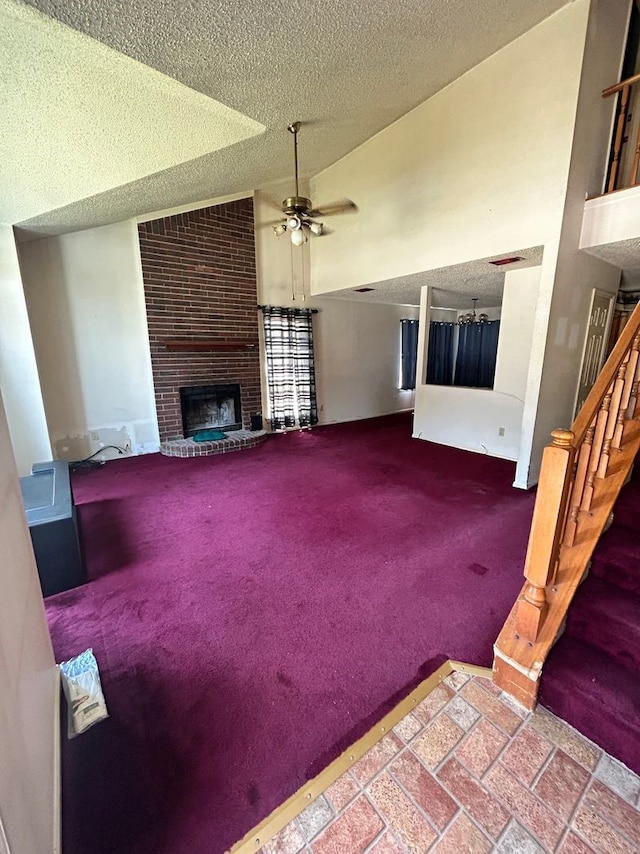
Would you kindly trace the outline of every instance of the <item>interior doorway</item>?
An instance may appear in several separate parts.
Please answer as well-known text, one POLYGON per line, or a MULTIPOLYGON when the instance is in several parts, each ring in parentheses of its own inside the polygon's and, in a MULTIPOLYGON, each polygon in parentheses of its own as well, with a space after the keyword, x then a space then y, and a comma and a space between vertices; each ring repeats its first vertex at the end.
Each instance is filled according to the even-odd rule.
POLYGON ((611 294, 593 288, 590 312, 589 323, 586 333, 579 381, 574 410, 574 419, 581 408, 603 365, 606 357, 606 344, 613 314, 613 309, 615 297, 611 294))

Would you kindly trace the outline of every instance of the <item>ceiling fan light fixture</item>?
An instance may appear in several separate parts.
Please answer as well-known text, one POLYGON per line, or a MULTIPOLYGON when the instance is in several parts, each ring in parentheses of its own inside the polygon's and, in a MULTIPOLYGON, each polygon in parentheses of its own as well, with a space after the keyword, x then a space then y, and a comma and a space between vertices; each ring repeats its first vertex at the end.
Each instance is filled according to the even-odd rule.
POLYGON ((281 206, 284 222, 278 226, 274 226, 274 232, 278 237, 286 231, 290 234, 292 245, 300 246, 307 242, 310 234, 317 236, 330 233, 324 231, 324 223, 316 221, 317 217, 357 210, 357 206, 351 201, 347 199, 329 205, 324 208, 314 209, 311 200, 305 196, 300 195, 298 163, 298 133, 300 129, 301 123, 297 121, 287 126, 288 131, 293 135, 295 194, 284 199, 281 206))

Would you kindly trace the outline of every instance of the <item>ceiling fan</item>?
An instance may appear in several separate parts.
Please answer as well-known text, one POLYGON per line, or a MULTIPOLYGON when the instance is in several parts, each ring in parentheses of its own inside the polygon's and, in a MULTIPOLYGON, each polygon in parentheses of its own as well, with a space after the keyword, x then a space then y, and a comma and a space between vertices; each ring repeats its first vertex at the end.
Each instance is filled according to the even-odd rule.
POLYGON ((316 209, 313 208, 311 200, 299 195, 298 156, 298 135, 301 125, 300 121, 296 121, 286 127, 294 137, 295 191, 295 195, 284 200, 281 206, 285 219, 281 222, 274 225, 273 230, 278 237, 288 232, 293 245, 300 246, 308 240, 308 234, 319 236, 326 232, 324 224, 316 218, 334 214, 357 210, 355 203, 349 200, 345 200, 316 209))

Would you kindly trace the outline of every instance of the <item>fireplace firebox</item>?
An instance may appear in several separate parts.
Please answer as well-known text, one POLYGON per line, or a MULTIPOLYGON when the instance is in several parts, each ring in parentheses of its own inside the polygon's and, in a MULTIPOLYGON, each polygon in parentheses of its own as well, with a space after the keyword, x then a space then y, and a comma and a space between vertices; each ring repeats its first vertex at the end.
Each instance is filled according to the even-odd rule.
POLYGON ((240 389, 240 385, 235 383, 229 384, 218 384, 180 388, 180 397, 184 438, 189 438, 201 430, 215 428, 225 431, 242 429, 242 417, 240 389))

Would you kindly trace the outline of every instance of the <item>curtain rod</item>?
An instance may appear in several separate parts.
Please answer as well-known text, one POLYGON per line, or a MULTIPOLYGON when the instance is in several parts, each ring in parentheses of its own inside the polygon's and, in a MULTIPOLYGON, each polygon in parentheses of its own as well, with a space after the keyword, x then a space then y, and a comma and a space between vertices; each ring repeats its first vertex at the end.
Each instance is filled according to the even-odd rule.
POLYGON ((319 313, 319 310, 314 308, 288 307, 284 307, 265 305, 257 305, 257 310, 272 309, 279 309, 285 311, 302 311, 310 313, 315 314, 319 313))

